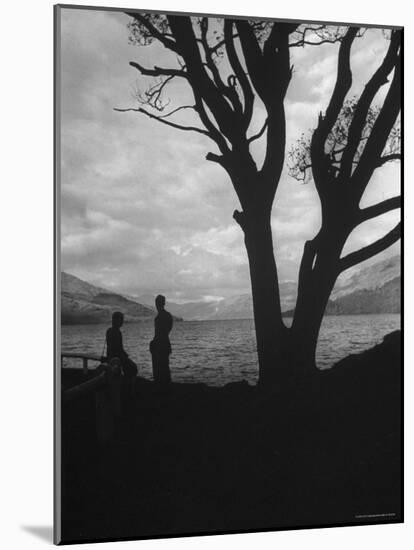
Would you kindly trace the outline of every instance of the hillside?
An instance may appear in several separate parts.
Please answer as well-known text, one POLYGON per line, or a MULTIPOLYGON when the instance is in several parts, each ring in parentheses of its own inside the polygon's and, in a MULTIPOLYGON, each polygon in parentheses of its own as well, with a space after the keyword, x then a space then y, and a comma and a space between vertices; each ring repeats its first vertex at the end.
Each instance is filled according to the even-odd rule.
POLYGON ((379 289, 384 286, 387 282, 400 277, 401 271, 401 259, 400 255, 395 255, 367 266, 364 265, 358 266, 352 270, 346 271, 339 277, 333 293, 333 299, 359 291, 364 290, 372 290, 379 289))
POLYGON ((329 302, 326 313, 328 315, 370 314, 381 313, 400 313, 401 309, 401 285, 400 277, 396 277, 381 286, 373 289, 359 289, 349 294, 343 295, 335 300, 329 302))
POLYGON ((112 312, 116 310, 120 310, 124 313, 126 322, 148 321, 154 319, 154 311, 147 307, 132 300, 107 290, 90 284, 68 273, 62 272, 61 277, 61 321, 62 325, 69 324, 87 324, 110 323, 112 312))

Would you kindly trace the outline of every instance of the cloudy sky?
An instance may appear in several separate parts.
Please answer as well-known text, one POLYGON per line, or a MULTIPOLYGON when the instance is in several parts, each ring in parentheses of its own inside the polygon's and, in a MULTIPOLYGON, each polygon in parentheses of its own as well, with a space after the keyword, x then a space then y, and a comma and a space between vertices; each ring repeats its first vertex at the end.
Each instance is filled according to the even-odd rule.
MULTIPOLYGON (((201 135, 172 129, 135 113, 117 113, 114 108, 137 107, 133 91, 145 90, 150 82, 128 64, 135 60, 148 67, 176 63, 169 53, 156 43, 145 48, 128 44, 127 15, 115 12, 62 9, 61 30, 62 102, 61 123, 61 245, 62 269, 89 282, 131 295, 162 292, 172 300, 181 301, 226 297, 249 292, 249 274, 241 230, 232 218, 233 211, 239 204, 228 177, 221 167, 205 160, 206 152, 215 150, 211 141, 201 135)), ((302 133, 315 126, 319 111, 325 110, 334 82, 337 59, 337 45, 292 49, 293 77, 286 100, 288 149, 302 133)), ((304 185, 290 178, 285 168, 277 193, 272 218, 275 251, 281 281, 296 280, 304 240, 314 236, 319 226, 321 212, 313 183, 304 185)), ((387 44, 381 31, 370 30, 353 45, 352 56, 354 83, 350 95, 360 92, 364 84, 382 60, 387 44)), ((365 206, 398 194, 400 185, 398 164, 390 164, 378 170, 360 205, 365 206)), ((356 249, 379 237, 397 222, 400 213, 395 211, 362 225, 350 238, 347 249, 356 249)), ((171 108, 192 100, 189 89, 183 83, 172 86, 168 94, 171 108)), ((259 127, 264 114, 259 104, 253 122, 259 127)), ((374 260, 398 252, 397 244, 374 260)), ((260 160, 264 144, 257 143, 255 152, 260 160)), ((176 121, 187 122, 185 114, 176 121)))

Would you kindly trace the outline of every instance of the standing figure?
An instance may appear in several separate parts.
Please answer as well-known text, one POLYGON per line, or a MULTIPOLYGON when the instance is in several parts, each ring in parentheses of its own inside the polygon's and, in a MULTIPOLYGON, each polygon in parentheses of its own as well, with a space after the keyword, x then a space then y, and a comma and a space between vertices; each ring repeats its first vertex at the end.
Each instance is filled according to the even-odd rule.
POLYGON ((171 375, 169 365, 169 356, 171 353, 171 346, 169 338, 169 334, 173 325, 173 320, 171 314, 164 309, 166 300, 164 296, 158 295, 155 300, 155 303, 158 314, 154 321, 155 334, 153 339, 150 344, 150 351, 152 355, 153 377, 156 384, 164 386, 171 384, 171 375))

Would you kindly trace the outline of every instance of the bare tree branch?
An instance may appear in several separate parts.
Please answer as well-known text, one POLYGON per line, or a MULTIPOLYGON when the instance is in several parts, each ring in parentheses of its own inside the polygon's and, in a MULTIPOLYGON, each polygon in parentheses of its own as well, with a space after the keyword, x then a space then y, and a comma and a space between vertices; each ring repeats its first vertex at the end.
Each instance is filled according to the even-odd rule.
POLYGON ((156 66, 152 69, 146 68, 136 62, 130 61, 129 65, 135 68, 142 74, 145 76, 174 76, 187 78, 186 72, 183 70, 174 69, 170 68, 161 68, 156 66))
POLYGON ((361 197, 374 171, 378 166, 378 160, 380 159, 399 114, 401 107, 401 54, 399 54, 396 61, 393 78, 385 99, 362 153, 357 166, 354 171, 352 177, 352 182, 361 197))
MULTIPOLYGON (((218 57, 220 48, 222 48, 225 44, 225 40, 224 38, 220 40, 215 44, 209 46, 210 51, 212 55, 217 55, 218 57)), ((235 33, 233 34, 233 38, 237 38, 239 34, 235 33)), ((201 43, 201 39, 196 38, 197 42, 201 43)), ((226 18, 224 21, 225 21, 228 19, 226 18)))
POLYGON ((346 33, 342 41, 339 49, 338 62, 337 77, 334 89, 324 117, 320 113, 318 125, 312 136, 310 152, 314 174, 314 181, 319 193, 321 189, 321 186, 328 183, 330 179, 330 164, 326 157, 325 150, 325 143, 334 126, 337 119, 343 107, 346 96, 352 84, 352 74, 350 66, 350 53, 352 44, 358 32, 358 28, 354 27, 350 27, 346 33))
POLYGON ((284 161, 286 141, 286 118, 284 104, 284 100, 292 75, 292 68, 290 64, 289 35, 296 29, 297 24, 274 24, 264 48, 264 75, 262 75, 264 91, 263 95, 268 115, 267 139, 265 156, 260 174, 269 182, 269 192, 274 194, 278 184, 284 161), (270 75, 270 84, 267 78, 266 74, 270 75), (277 174, 277 180, 275 180, 275 174, 277 174))
POLYGON ((120 112, 134 112, 141 113, 152 119, 153 119, 159 122, 177 129, 188 131, 194 131, 204 135, 211 138, 210 133, 205 130, 196 127, 190 126, 186 126, 175 123, 165 120, 165 118, 155 115, 149 112, 142 108, 127 108, 123 109, 119 108, 114 108, 115 111, 120 112))
POLYGON ((226 94, 227 92, 226 87, 220 75, 218 68, 212 57, 211 49, 208 43, 207 34, 208 32, 209 18, 203 17, 200 22, 201 39, 201 43, 203 47, 207 67, 211 72, 214 81, 217 87, 222 93, 226 94))
POLYGON ((210 137, 215 141, 221 152, 225 155, 230 152, 230 150, 225 139, 220 131, 211 120, 208 115, 204 106, 203 101, 200 95, 193 89, 196 105, 195 103, 195 108, 199 116, 201 121, 204 125, 208 132, 210 137))
POLYGON ((168 16, 169 25, 175 37, 181 53, 186 65, 189 81, 194 91, 206 104, 213 115, 221 133, 231 141, 234 137, 235 127, 234 112, 223 95, 208 75, 205 69, 190 17, 186 16, 168 16))
POLYGON ((240 39, 241 44, 249 75, 254 87, 260 98, 264 101, 264 91, 265 93, 263 78, 263 55, 253 30, 248 22, 243 20, 237 20, 236 25, 240 39))
POLYGON ((388 212, 401 207, 401 196, 397 196, 385 200, 373 205, 360 210, 358 220, 358 224, 368 220, 381 215, 388 212))
POLYGON ((388 162, 396 161, 401 160, 401 155, 400 153, 397 153, 393 154, 383 155, 382 158, 381 156, 377 163, 377 167, 378 167, 382 166, 388 162))
POLYGON ((177 107, 177 108, 164 115, 158 115, 158 118, 163 119, 167 118, 176 113, 182 110, 187 110, 189 109, 196 110, 196 106, 194 105, 185 105, 183 106, 177 107))
POLYGON ((214 82, 224 96, 229 99, 231 105, 235 112, 241 115, 242 111, 242 106, 234 86, 230 85, 226 85, 223 81, 218 68, 212 56, 212 52, 207 37, 209 21, 209 18, 203 17, 200 23, 201 37, 201 41, 205 55, 207 67, 211 72, 214 82))
POLYGON ((324 44, 328 43, 333 44, 342 40, 344 33, 341 27, 334 26, 332 27, 323 24, 321 25, 299 26, 298 30, 294 34, 300 37, 294 42, 289 42, 289 47, 303 47, 306 45, 311 45, 311 46, 324 44), (313 33, 315 40, 310 40, 305 37, 309 33, 313 33))
POLYGON ((266 129, 268 125, 268 119, 266 119, 260 131, 254 135, 249 138, 248 141, 249 144, 258 139, 262 136, 266 129))
POLYGON ((393 244, 398 241, 401 236, 401 223, 399 222, 392 230, 383 237, 371 244, 364 247, 359 250, 349 254, 339 260, 339 271, 341 272, 374 256, 383 251, 393 244))
POLYGON ((322 39, 318 41, 313 42, 311 41, 302 40, 295 43, 293 43, 289 44, 289 47, 302 47, 305 45, 315 46, 329 43, 330 44, 340 41, 340 38, 336 39, 322 39))
POLYGON ((142 93, 137 92, 136 97, 139 103, 144 105, 148 105, 152 108, 160 112, 164 110, 169 104, 169 100, 165 102, 162 99, 162 95, 165 88, 171 80, 175 78, 175 76, 169 76, 163 79, 161 77, 160 80, 156 82, 142 93))
POLYGON ((226 168, 226 166, 225 157, 222 155, 218 155, 211 152, 208 152, 206 156, 206 160, 214 162, 226 168))
POLYGON ((235 22, 229 19, 225 19, 224 24, 224 37, 226 49, 230 64, 241 87, 244 98, 244 110, 243 114, 245 131, 247 130, 250 124, 252 118, 254 102, 254 94, 247 76, 242 66, 235 49, 233 29, 235 22))
POLYGON ((347 143, 341 162, 341 176, 345 180, 350 176, 352 169, 352 164, 356 152, 359 146, 369 110, 372 102, 380 87, 388 82, 387 77, 395 65, 400 39, 400 31, 394 31, 386 54, 380 66, 366 85, 356 105, 353 117, 349 129, 347 143))
POLYGON ((352 84, 352 74, 350 66, 350 52, 352 44, 358 31, 356 27, 350 27, 347 32, 342 42, 339 50, 337 76, 335 86, 328 106, 324 117, 320 114, 318 127, 315 132, 321 145, 324 145, 325 141, 333 127, 342 108, 346 96, 352 84))

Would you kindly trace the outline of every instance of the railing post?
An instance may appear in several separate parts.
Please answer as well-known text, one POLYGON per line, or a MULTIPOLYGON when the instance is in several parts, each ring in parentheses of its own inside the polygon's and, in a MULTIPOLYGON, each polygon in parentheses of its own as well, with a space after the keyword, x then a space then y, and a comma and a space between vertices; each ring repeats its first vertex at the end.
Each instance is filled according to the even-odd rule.
POLYGON ((85 356, 83 359, 83 374, 86 375, 88 374, 88 360, 85 356))

